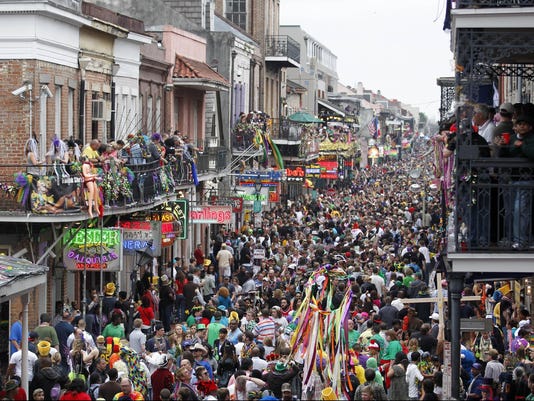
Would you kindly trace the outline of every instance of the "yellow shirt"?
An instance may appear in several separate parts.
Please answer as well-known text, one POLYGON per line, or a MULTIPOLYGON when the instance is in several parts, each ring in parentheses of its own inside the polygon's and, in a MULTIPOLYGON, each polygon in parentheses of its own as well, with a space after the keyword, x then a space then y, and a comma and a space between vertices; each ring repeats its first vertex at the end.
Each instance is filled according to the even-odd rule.
POLYGON ((86 156, 90 161, 93 160, 98 160, 100 155, 99 156, 99 152, 97 150, 93 150, 89 145, 83 149, 82 156, 86 156))

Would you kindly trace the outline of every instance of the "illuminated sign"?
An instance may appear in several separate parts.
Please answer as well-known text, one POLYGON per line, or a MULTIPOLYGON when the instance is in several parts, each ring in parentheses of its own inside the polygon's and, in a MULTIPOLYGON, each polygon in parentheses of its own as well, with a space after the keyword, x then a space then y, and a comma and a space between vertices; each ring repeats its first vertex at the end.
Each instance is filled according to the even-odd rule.
POLYGON ((228 224, 231 222, 232 214, 232 206, 203 205, 191 208, 190 217, 193 224, 207 223, 210 224, 228 224))
MULTIPOLYGON (((162 224, 160 221, 141 221, 135 222, 125 221, 120 224, 123 229, 123 248, 128 251, 145 250, 150 246, 153 256, 161 256, 161 246, 162 224)), ((173 223, 165 223, 169 225, 173 223)))
POLYGON ((67 270, 87 270, 98 271, 102 270, 111 271, 120 271, 121 235, 120 229, 116 228, 111 229, 107 228, 101 229, 95 228, 81 230, 69 229, 63 238, 63 261, 67 270))
POLYGON ((302 166, 299 166, 295 167, 290 167, 286 168, 286 173, 287 181, 295 181, 300 182, 304 181, 304 178, 306 173, 303 167, 302 166))
POLYGON ((314 164, 312 165, 306 166, 306 170, 305 175, 307 178, 320 178, 321 170, 321 166, 317 165, 318 164, 314 164))
MULTIPOLYGON (((176 239, 186 239, 188 230, 189 218, 188 220, 189 212, 189 204, 187 199, 177 199, 179 200, 164 203, 158 207, 159 211, 151 214, 151 220, 159 220, 163 223, 172 223, 172 231, 176 233, 176 239)), ((166 233, 162 227, 162 232, 166 233)))
POLYGON ((338 165, 337 161, 319 161, 318 163, 321 167, 321 171, 320 178, 325 179, 337 179, 338 177, 338 165))

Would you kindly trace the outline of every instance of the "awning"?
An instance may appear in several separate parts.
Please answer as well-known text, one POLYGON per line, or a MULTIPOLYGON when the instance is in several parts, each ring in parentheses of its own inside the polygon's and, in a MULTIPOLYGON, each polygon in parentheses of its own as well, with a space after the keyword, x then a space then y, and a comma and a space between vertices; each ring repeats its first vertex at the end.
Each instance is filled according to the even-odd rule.
POLYGON ((21 385, 25 390, 27 394, 29 389, 28 382, 28 342, 28 307, 30 299, 29 292, 35 288, 42 285, 46 285, 48 267, 46 266, 35 264, 25 259, 2 255, 0 258, 0 302, 10 301, 14 297, 21 297, 22 305, 22 337, 21 346, 22 350, 21 371, 21 385))
POLYGON ((46 274, 48 267, 35 264, 25 259, 6 256, 0 256, 0 299, 4 299, 13 296, 19 296, 24 293, 31 291, 35 286, 46 283, 46 274))
POLYGON ((319 99, 317 100, 319 105, 343 117, 345 117, 345 112, 338 108, 336 106, 331 103, 324 100, 319 99))
POLYGON ((198 90, 207 91, 228 91, 230 84, 224 77, 210 67, 205 63, 200 61, 191 59, 177 54, 175 59, 175 63, 173 75, 173 85, 179 87, 186 87, 198 90))

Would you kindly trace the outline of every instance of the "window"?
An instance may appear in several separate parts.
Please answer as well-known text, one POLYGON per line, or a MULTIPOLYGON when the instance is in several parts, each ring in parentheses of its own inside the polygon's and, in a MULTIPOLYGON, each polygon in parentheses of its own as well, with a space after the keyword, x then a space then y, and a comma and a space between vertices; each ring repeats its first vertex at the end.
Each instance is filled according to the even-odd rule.
POLYGON ((247 0, 227 0, 226 7, 226 17, 239 27, 245 30, 247 29, 247 15, 246 4, 247 0))
POLYGON ((54 97, 55 101, 55 134, 58 138, 62 138, 61 131, 61 122, 62 112, 61 108, 62 104, 62 92, 61 94, 62 87, 58 85, 56 85, 54 97))

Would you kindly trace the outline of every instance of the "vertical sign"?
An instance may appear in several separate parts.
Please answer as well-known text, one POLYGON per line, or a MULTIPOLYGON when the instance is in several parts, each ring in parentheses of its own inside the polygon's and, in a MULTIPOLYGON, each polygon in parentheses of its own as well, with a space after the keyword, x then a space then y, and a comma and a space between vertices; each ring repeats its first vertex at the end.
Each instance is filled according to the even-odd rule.
POLYGON ((443 384, 442 382, 443 388, 443 399, 446 400, 451 399, 452 386, 451 377, 451 343, 445 340, 444 345, 443 357, 444 355, 443 364, 443 384))

